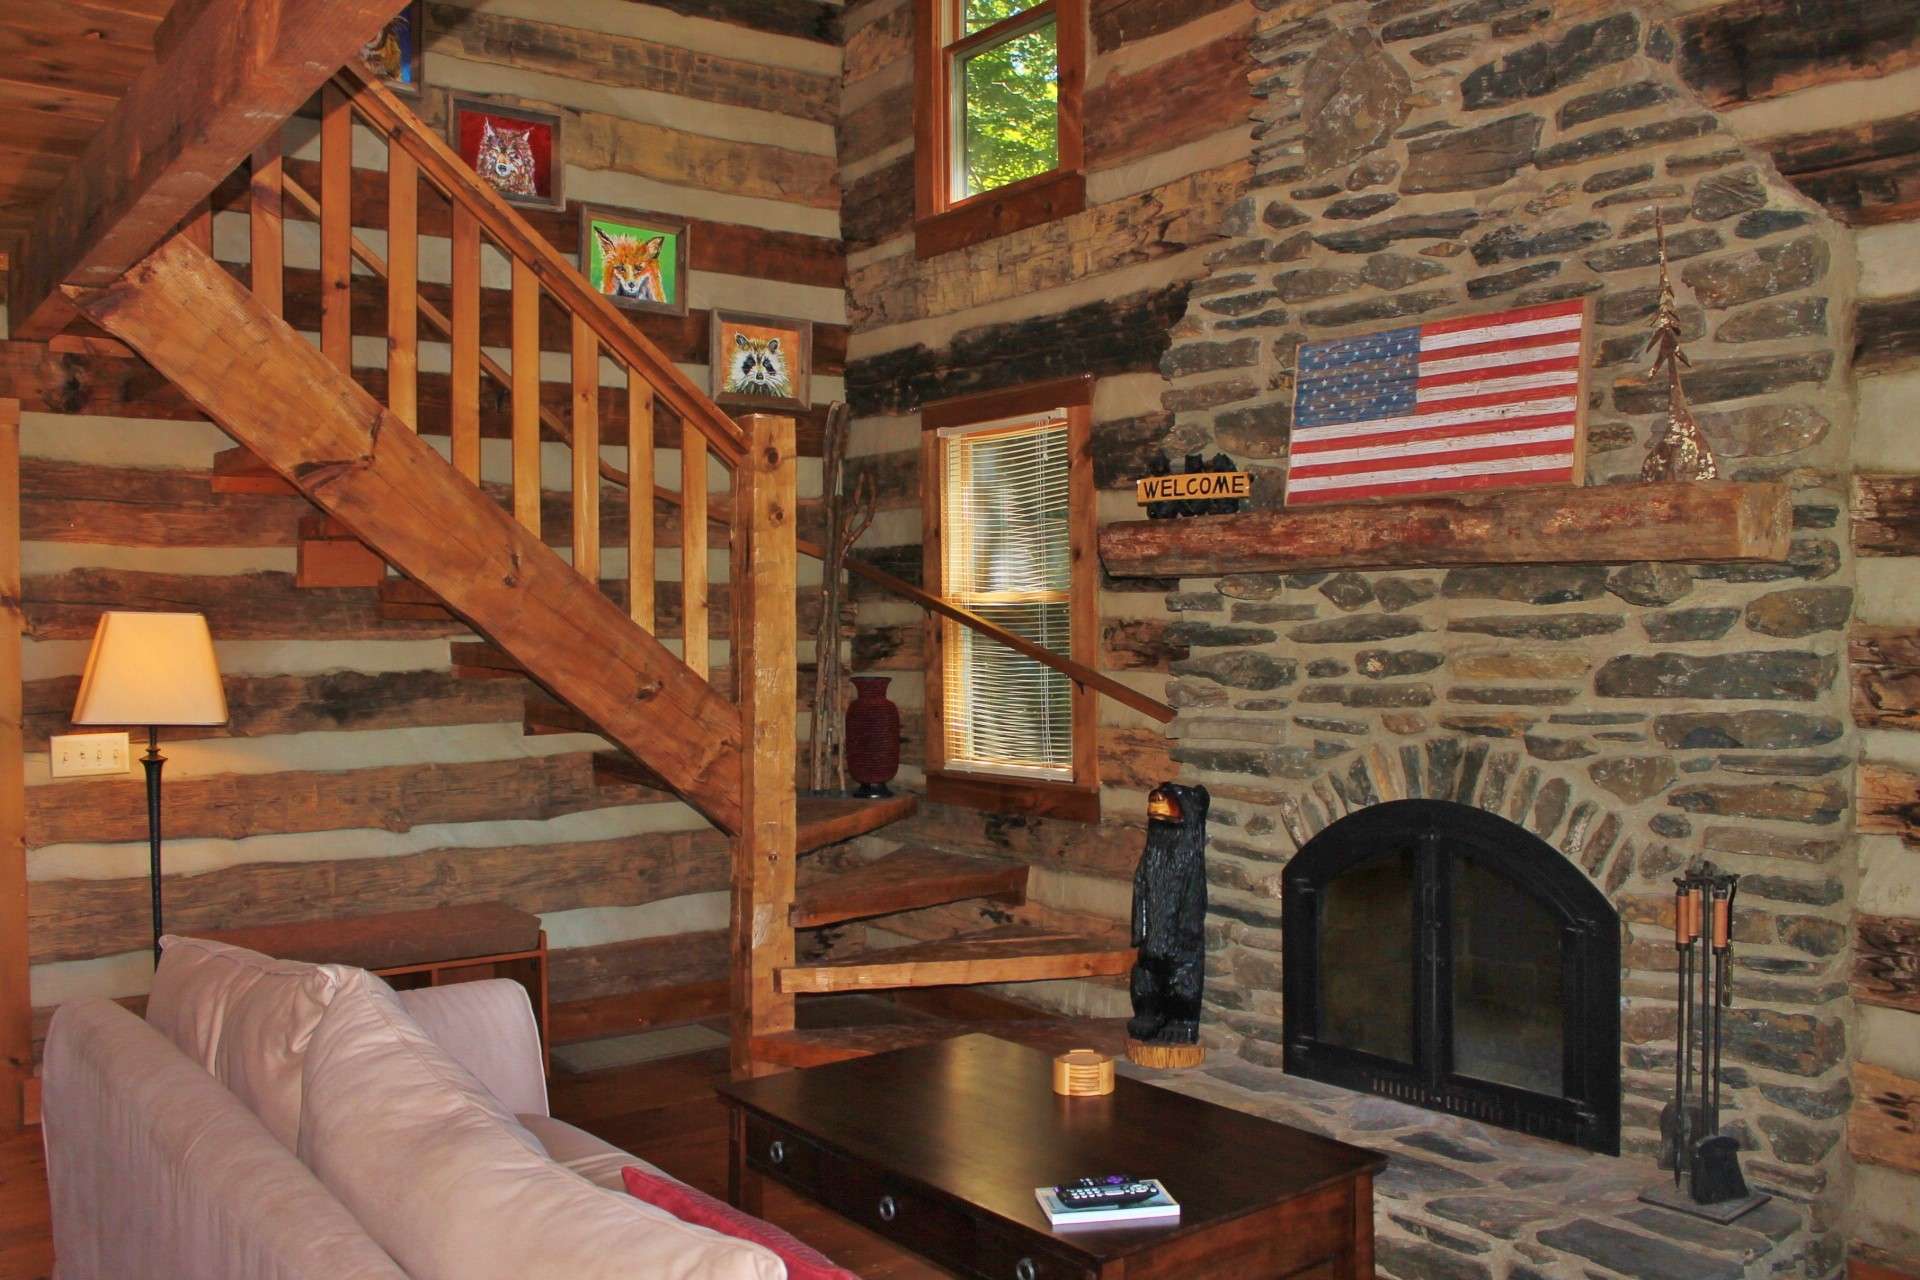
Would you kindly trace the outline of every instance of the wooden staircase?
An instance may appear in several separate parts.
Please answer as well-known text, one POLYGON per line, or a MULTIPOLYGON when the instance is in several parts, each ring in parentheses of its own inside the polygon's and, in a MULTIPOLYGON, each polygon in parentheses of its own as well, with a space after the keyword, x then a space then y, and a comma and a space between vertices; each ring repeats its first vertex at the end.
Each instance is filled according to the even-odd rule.
POLYGON ((211 258, 203 238, 175 234, 112 285, 65 290, 82 315, 143 355, 243 446, 219 458, 212 484, 222 492, 298 491, 318 508, 301 529, 300 581, 314 587, 377 584, 385 617, 461 620, 482 638, 453 644, 453 669, 464 678, 525 680, 527 733, 597 733, 611 745, 595 757, 596 780, 673 792, 734 838, 731 1008, 735 1071, 750 1073, 807 1056, 793 1029, 798 994, 1124 974, 1133 952, 1113 938, 1017 924, 802 964, 794 933, 979 899, 1017 906, 1026 900, 1027 866, 907 847, 864 862, 799 870, 799 856, 875 832, 914 813, 913 796, 871 802, 796 794, 797 503, 793 420, 765 415, 731 420, 390 92, 348 66, 322 92, 317 192, 296 182, 273 143, 250 164, 252 260, 244 282, 211 258), (321 294, 318 347, 283 321, 283 219, 318 223, 321 294), (356 266, 385 282, 387 362, 373 392, 355 381, 351 298, 356 266), (420 432, 417 385, 422 335, 451 351, 450 418, 444 456, 420 432), (352 203, 369 198, 352 169, 356 131, 386 143, 384 255, 355 233, 352 203), (482 250, 504 260, 511 275, 511 355, 503 363, 481 347, 482 250), (482 482, 482 385, 511 400, 510 483, 482 482), (450 226, 451 282, 425 297, 418 271, 422 211, 450 226), (562 338, 571 358, 572 396, 565 412, 541 400, 540 357, 562 338), (571 509, 556 513, 542 483, 542 453, 565 447, 571 509), (603 493, 619 504, 624 575, 603 574, 603 493), (709 604, 725 591, 730 663, 713 670, 709 604), (656 484, 656 450, 678 450, 680 488, 656 484), (655 581, 656 554, 677 542, 679 578, 655 581), (729 570, 724 588, 709 582, 708 552, 725 548, 729 570), (627 471, 608 463, 602 448, 625 444, 627 471), (606 368, 617 370, 609 415, 606 368))

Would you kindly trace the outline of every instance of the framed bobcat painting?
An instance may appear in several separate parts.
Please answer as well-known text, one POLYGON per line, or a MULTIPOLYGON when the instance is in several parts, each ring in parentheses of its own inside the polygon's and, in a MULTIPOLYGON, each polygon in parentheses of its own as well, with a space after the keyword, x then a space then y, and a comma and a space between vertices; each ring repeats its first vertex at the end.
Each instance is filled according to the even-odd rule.
POLYGON ((687 314, 689 227, 685 220, 637 211, 585 205, 580 209, 580 247, 582 272, 599 292, 621 307, 679 315, 687 314))
POLYGON ((508 201, 522 206, 551 209, 564 209, 563 185, 562 118, 556 114, 506 106, 484 100, 454 96, 449 101, 448 130, 450 143, 463 162, 508 201))
POLYGON ((712 398, 719 404, 746 409, 775 409, 806 410, 811 406, 810 389, 812 322, 725 312, 715 309, 710 325, 712 398))
POLYGON ((425 0, 412 0, 401 12, 388 21, 377 36, 362 46, 361 55, 369 73, 393 92, 418 97, 424 84, 423 71, 422 44, 425 34, 425 0))

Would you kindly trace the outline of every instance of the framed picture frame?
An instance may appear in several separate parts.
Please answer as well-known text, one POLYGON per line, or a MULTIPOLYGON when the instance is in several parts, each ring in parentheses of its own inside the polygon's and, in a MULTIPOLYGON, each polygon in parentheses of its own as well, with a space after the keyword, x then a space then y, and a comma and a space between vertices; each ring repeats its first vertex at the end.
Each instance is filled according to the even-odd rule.
POLYGON ((508 106, 480 98, 454 95, 448 100, 448 142, 464 162, 508 202, 525 207, 558 210, 564 208, 563 118, 557 113, 508 106))
POLYGON ((580 270, 591 286, 615 304, 628 309, 683 316, 688 312, 690 227, 687 220, 638 210, 584 204, 579 211, 580 270))
POLYGON ((808 410, 811 406, 810 375, 813 322, 809 321, 713 310, 710 326, 710 375, 712 396, 716 403, 745 410, 808 410))
POLYGON ((392 91, 405 96, 419 97, 424 85, 422 48, 426 31, 425 0, 412 0, 401 12, 390 19, 375 38, 362 46, 361 56, 370 75, 392 91))

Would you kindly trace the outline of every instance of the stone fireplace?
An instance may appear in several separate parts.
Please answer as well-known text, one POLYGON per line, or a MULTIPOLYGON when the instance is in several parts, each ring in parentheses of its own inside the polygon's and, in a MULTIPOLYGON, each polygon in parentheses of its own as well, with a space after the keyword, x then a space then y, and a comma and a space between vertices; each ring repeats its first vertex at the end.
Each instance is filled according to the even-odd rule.
POLYGON ((1285 1065, 1289 1072, 1612 1154, 1619 1152, 1619 922, 1604 894, 1545 842, 1504 817, 1443 799, 1405 799, 1362 807, 1314 836, 1284 871, 1285 1065))
MULTIPOLYGON (((1844 530, 1854 407, 1849 372, 1852 238, 1745 145, 1682 79, 1664 9, 1284 2, 1262 3, 1250 51, 1255 125, 1250 188, 1163 358, 1168 454, 1225 452, 1252 475, 1256 510, 1283 506, 1296 352, 1303 342, 1570 298, 1592 299, 1584 483, 1633 485, 1666 399, 1641 362, 1657 292, 1654 216, 1664 220, 1692 365, 1687 388, 1728 481, 1784 483, 1791 495, 1791 544, 1784 556, 1748 563, 1688 562, 1684 535, 1652 557, 1594 557, 1593 563, 1426 565, 1412 559, 1293 571, 1162 569, 1179 657, 1167 669, 1178 777, 1215 795, 1207 1040, 1246 1083, 1338 1112, 1337 1131, 1365 1142, 1378 1100, 1334 1100, 1315 1080, 1440 1109, 1482 1138, 1495 1123, 1622 1155, 1611 1178, 1647 1180, 1676 1050, 1672 876, 1701 857, 1742 876, 1726 1037, 1727 1122, 1752 1182, 1780 1197, 1806 1275, 1833 1271, 1848 1178, 1848 926, 1856 744, 1842 671, 1855 574, 1844 530), (1439 801, 1508 836, 1509 855, 1441 859, 1399 804, 1439 801), (1317 927, 1317 961, 1296 945, 1317 927)), ((1498 1199, 1431 1193, 1488 1181, 1471 1161, 1410 1175, 1396 1227, 1409 1260, 1465 1221, 1504 1240, 1498 1199)), ((1524 1240, 1628 1274, 1665 1274, 1583 1249, 1650 1249, 1628 1193, 1604 1227, 1552 1219, 1524 1240)), ((1410 1166, 1419 1171, 1420 1123, 1401 1116, 1410 1166)))

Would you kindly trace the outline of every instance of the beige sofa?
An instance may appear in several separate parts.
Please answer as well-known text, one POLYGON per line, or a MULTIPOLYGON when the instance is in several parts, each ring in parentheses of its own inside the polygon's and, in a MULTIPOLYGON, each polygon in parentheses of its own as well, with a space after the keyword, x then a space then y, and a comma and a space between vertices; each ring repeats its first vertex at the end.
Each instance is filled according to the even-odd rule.
POLYGON ((785 1265, 766 1249, 687 1224, 623 1193, 620 1169, 643 1162, 549 1115, 537 1032, 523 988, 494 980, 398 994, 362 970, 284 962, 203 940, 168 938, 145 1021, 107 1000, 79 1002, 60 1008, 49 1029, 44 1068, 44 1119, 58 1280, 377 1280, 410 1276, 422 1280, 612 1280, 783 1280, 785 1265))

